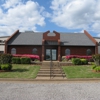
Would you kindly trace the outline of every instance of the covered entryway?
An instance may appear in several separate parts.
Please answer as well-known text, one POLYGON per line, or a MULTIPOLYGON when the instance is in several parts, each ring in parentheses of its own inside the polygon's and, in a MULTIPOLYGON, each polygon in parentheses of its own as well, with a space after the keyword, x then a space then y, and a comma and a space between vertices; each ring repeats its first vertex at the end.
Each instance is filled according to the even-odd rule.
POLYGON ((53 61, 57 60, 57 49, 46 49, 45 60, 53 60, 53 61))
POLYGON ((52 32, 54 33, 50 33, 50 31, 46 31, 48 32, 43 33, 42 48, 42 61, 46 60, 47 61, 57 61, 55 60, 60 61, 60 34, 54 31, 52 32))

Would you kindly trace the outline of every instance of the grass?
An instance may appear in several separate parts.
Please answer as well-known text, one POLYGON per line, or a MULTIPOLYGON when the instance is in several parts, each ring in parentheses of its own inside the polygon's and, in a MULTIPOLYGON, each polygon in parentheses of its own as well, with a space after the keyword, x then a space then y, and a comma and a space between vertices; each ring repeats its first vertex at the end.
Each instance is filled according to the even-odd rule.
POLYGON ((100 78, 100 72, 93 72, 92 68, 90 67, 92 66, 63 66, 63 69, 65 73, 67 78, 100 78))
POLYGON ((0 78, 19 78, 28 79, 32 79, 36 78, 38 72, 40 68, 40 66, 28 65, 27 65, 13 64, 13 67, 11 72, 0 72, 0 78))

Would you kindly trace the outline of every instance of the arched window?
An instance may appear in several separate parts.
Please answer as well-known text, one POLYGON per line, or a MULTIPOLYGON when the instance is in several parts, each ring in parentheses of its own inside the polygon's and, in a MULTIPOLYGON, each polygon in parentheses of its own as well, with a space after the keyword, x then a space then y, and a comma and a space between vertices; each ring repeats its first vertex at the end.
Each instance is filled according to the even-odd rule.
POLYGON ((33 54, 37 54, 37 49, 35 47, 32 51, 33 54))
POLYGON ((87 49, 87 55, 91 55, 92 53, 93 52, 89 49, 87 49))
POLYGON ((66 49, 65 51, 65 55, 70 55, 70 49, 66 49))
POLYGON ((16 49, 14 48, 11 49, 11 54, 16 54, 16 49))

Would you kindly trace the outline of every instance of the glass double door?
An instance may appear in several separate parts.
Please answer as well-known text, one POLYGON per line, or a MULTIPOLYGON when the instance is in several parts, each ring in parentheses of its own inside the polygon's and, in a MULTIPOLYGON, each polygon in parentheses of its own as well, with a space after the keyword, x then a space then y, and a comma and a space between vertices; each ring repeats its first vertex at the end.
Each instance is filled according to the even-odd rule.
POLYGON ((46 49, 46 60, 57 60, 57 50, 55 49, 46 49))

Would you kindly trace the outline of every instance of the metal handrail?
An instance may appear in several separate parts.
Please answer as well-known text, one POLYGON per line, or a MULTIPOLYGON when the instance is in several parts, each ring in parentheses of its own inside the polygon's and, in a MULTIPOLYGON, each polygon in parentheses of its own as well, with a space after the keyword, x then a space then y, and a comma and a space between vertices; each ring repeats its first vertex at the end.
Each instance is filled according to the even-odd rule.
POLYGON ((59 69, 60 67, 61 73, 64 79, 65 75, 63 73, 62 69, 59 63, 58 64, 59 69))
POLYGON ((51 59, 50 64, 50 80, 51 78, 52 77, 54 73, 53 72, 53 63, 51 59))

